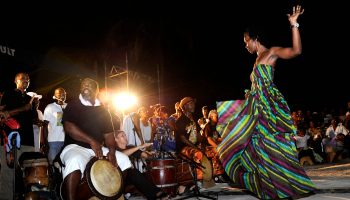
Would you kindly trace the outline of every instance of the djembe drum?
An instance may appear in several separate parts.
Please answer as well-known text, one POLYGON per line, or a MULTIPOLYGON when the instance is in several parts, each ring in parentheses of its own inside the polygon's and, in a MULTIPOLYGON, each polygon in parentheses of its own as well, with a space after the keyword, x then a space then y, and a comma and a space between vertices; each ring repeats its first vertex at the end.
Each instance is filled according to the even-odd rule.
MULTIPOLYGON (((103 200, 113 200, 118 199, 122 195, 123 187, 123 178, 122 173, 119 167, 115 167, 105 156, 103 159, 98 159, 97 157, 93 157, 87 164, 84 173, 84 175, 79 185, 77 195, 77 199, 95 199, 97 198, 103 200)), ((65 200, 66 194, 65 188, 61 186, 61 198, 65 200)))

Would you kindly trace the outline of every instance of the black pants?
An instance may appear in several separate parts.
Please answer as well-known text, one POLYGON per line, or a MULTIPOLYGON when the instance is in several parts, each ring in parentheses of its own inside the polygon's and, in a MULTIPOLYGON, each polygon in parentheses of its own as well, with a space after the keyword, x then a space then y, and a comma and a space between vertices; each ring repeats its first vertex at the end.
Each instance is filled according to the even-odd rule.
POLYGON ((161 191, 156 185, 144 176, 141 172, 134 168, 132 168, 127 170, 126 171, 126 176, 124 180, 125 180, 125 186, 130 185, 134 185, 136 189, 140 192, 149 200, 153 200, 157 198, 157 196, 156 198, 157 193, 161 191))

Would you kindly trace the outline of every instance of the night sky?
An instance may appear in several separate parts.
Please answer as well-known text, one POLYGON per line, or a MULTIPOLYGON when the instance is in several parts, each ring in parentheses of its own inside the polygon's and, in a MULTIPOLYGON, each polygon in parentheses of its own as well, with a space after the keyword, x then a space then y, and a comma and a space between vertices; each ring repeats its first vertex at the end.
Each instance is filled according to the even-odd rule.
MULTIPOLYGON (((205 104, 214 109, 216 101, 244 99, 244 89, 250 89, 249 77, 256 55, 249 54, 244 47, 243 32, 246 27, 252 24, 257 24, 263 27, 269 42, 274 46, 291 46, 291 31, 286 14, 291 12, 292 6, 301 2, 296 0, 262 1, 247 1, 241 2, 233 1, 225 3, 215 2, 204 2, 167 5, 132 5, 126 6, 100 5, 85 5, 81 7, 73 7, 66 5, 53 5, 42 8, 21 9, 15 8, 4 9, 1 21, 0 46, 16 49, 15 56, 11 56, 5 53, 0 54, 0 77, 1 90, 15 87, 13 80, 14 74, 21 70, 29 72, 31 77, 30 91, 36 91, 44 96, 43 102, 51 100, 53 89, 60 85, 67 89, 69 98, 73 97, 77 90, 79 79, 88 76, 98 78, 102 88, 106 83, 109 88, 117 90, 126 86, 126 75, 106 79, 113 66, 130 69, 129 88, 137 93, 145 104, 161 103, 173 108, 174 103, 185 96, 194 96, 197 100, 198 109, 205 104)), ((350 100, 348 62, 349 32, 345 26, 349 24, 345 3, 335 1, 324 3, 316 1, 302 1, 301 5, 305 8, 305 12, 299 19, 303 48, 303 53, 299 57, 289 60, 279 60, 276 65, 275 82, 292 109, 299 108, 317 110, 327 107, 346 108, 346 102, 350 100)))

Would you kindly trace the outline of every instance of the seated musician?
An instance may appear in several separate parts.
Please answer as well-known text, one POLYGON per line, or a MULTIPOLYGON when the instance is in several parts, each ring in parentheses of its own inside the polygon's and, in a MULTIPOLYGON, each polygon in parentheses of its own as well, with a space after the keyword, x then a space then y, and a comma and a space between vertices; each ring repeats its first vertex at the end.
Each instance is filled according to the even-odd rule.
POLYGON ((77 190, 87 164, 91 158, 95 156, 99 158, 106 156, 111 163, 115 166, 118 165, 123 172, 127 169, 132 167, 129 157, 123 153, 115 150, 114 132, 109 112, 103 107, 97 97, 99 90, 98 84, 94 79, 86 78, 81 82, 79 98, 70 102, 67 106, 63 115, 63 121, 64 129, 66 134, 65 139, 65 145, 60 156, 63 165, 62 169, 63 183, 62 187, 66 192, 67 196, 63 199, 79 199, 77 190))
POLYGON ((221 136, 220 135, 216 129, 216 127, 218 120, 218 114, 216 110, 214 109, 209 112, 208 117, 208 122, 204 125, 202 136, 206 138, 206 143, 207 143, 205 151, 207 156, 211 161, 213 166, 213 170, 214 174, 218 180, 221 179, 220 181, 224 181, 224 177, 220 176, 225 174, 225 172, 220 161, 217 153, 216 148, 218 145, 222 140, 221 136))
MULTIPOLYGON (((127 176, 125 180, 125 185, 134 185, 138 191, 139 191, 148 199, 168 199, 168 195, 159 188, 152 182, 147 179, 138 169, 132 168, 127 170, 127 176)), ((129 156, 133 156, 139 158, 148 158, 152 155, 146 151, 141 150, 153 145, 151 143, 145 143, 142 145, 130 147, 131 146, 127 146, 128 142, 125 132, 121 130, 117 130, 115 133, 115 138, 117 150, 122 152, 129 156)))
MULTIPOLYGON (((125 133, 127 136, 128 146, 137 146, 145 144, 143 143, 147 143, 151 142, 152 131, 152 127, 149 119, 150 117, 148 108, 144 106, 141 106, 138 110, 137 112, 132 112, 125 117, 123 123, 122 129, 125 133)), ((144 172, 146 169, 146 163, 144 159, 137 158, 132 156, 132 160, 131 160, 134 165, 140 172, 144 172)))
POLYGON ((197 176, 199 180, 203 179, 202 185, 205 189, 216 185, 212 176, 212 167, 210 162, 204 152, 205 146, 201 144, 205 140, 200 134, 200 128, 197 123, 197 121, 193 115, 195 108, 195 100, 191 97, 186 97, 181 100, 180 104, 183 114, 176 122, 176 149, 179 157, 185 157, 202 165, 205 168, 197 169, 197 176))

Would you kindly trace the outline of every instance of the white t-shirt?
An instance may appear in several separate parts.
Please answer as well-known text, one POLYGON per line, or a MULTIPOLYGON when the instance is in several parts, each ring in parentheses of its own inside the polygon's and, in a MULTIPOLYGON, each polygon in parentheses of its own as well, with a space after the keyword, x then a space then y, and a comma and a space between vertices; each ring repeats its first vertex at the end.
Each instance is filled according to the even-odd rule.
POLYGON ((124 118, 122 130, 124 131, 127 136, 128 140, 128 145, 138 146, 141 145, 141 141, 137 134, 137 133, 134 132, 134 126, 132 121, 131 116, 135 114, 136 113, 132 113, 130 114, 124 118))
POLYGON ((337 137, 335 136, 339 133, 345 134, 344 135, 346 136, 348 134, 348 130, 340 123, 339 123, 336 128, 335 131, 332 125, 329 126, 326 131, 326 136, 330 137, 331 138, 337 137))
POLYGON ((63 110, 66 106, 67 104, 62 105, 62 106, 54 102, 55 103, 48 104, 45 109, 44 112, 44 120, 48 121, 49 122, 48 127, 48 142, 55 142, 64 141, 65 135, 62 122, 63 110))
POLYGON ((143 138, 145 142, 152 142, 151 139, 152 129, 151 124, 148 120, 147 124, 149 125, 145 126, 144 125, 141 121, 141 118, 140 120, 140 127, 143 138))
POLYGON ((307 142, 310 137, 309 135, 305 135, 302 137, 297 135, 295 136, 296 142, 296 147, 299 148, 306 148, 308 147, 307 142))

